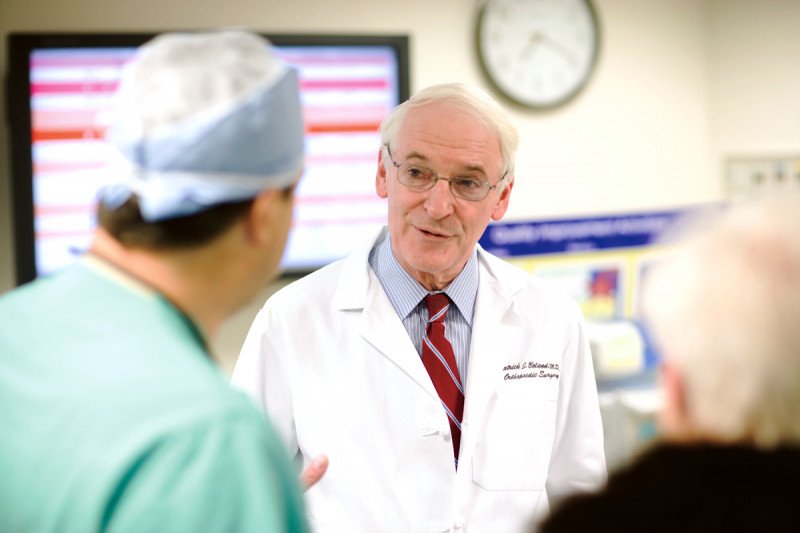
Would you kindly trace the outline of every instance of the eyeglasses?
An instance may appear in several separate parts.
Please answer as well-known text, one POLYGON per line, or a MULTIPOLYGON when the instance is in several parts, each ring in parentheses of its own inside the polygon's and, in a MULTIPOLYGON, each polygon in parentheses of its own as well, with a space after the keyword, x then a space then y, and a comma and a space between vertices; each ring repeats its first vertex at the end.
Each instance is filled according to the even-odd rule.
POLYGON ((385 144, 390 161, 397 170, 398 181, 405 186, 413 190, 421 191, 430 190, 440 180, 447 181, 453 195, 459 198, 470 201, 480 201, 486 198, 490 191, 497 188, 507 175, 507 170, 495 185, 491 185, 486 181, 477 177, 461 176, 446 178, 440 176, 434 171, 425 167, 410 163, 399 164, 393 160, 389 144, 385 144))

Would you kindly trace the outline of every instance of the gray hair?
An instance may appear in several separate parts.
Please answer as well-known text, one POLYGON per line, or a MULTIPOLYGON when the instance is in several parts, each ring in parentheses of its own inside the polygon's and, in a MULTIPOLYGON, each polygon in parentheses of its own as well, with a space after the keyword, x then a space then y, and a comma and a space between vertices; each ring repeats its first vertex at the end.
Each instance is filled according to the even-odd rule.
POLYGON ((380 127, 382 147, 393 142, 409 111, 427 104, 445 101, 458 107, 494 132, 499 142, 504 165, 508 173, 509 179, 505 180, 502 189, 514 180, 515 159, 519 141, 518 133, 508 112, 487 93, 477 88, 458 83, 449 83, 430 86, 415 93, 412 97, 395 108, 383 121, 380 127))
POLYGON ((736 206, 698 228, 675 249, 675 254, 654 268, 646 280, 643 296, 644 314, 665 357, 675 362, 684 378, 687 410, 690 422, 701 434, 728 442, 748 442, 767 448, 783 444, 800 444, 800 271, 800 195, 784 193, 781 197, 764 197, 750 204, 736 206))

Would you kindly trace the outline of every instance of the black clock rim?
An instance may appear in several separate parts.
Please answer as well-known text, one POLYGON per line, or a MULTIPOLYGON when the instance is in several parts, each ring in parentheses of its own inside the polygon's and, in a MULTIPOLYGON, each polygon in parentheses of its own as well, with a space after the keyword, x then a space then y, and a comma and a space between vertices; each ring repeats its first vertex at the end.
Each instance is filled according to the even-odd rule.
POLYGON ((542 104, 527 102, 511 95, 495 81, 488 68, 481 45, 482 27, 486 9, 495 0, 485 0, 478 9, 474 26, 473 40, 478 61, 484 79, 499 96, 508 103, 527 110, 548 111, 561 108, 574 99, 585 89, 593 77, 599 61, 600 49, 602 44, 600 20, 592 0, 579 0, 587 6, 594 29, 593 49, 589 67, 580 83, 574 89, 558 100, 542 104))

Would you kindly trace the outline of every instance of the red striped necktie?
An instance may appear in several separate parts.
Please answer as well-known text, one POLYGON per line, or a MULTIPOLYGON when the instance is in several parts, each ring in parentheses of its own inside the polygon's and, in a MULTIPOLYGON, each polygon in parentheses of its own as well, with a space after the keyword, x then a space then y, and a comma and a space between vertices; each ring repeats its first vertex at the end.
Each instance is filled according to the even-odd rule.
POLYGON ((425 300, 429 316, 422 348, 422 361, 429 374, 449 419, 456 467, 458 462, 464 401, 464 391, 461 381, 452 346, 445 336, 445 317, 450 304, 449 298, 443 292, 426 296, 425 300))

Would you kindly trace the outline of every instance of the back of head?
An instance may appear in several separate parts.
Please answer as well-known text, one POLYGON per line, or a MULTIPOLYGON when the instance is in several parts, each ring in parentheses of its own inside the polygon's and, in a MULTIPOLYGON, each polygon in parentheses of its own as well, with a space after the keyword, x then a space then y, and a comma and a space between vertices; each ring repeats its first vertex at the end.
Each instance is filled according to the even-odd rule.
POLYGON ((645 316, 665 357, 676 363, 685 381, 686 409, 690 422, 701 435, 728 442, 748 442, 763 447, 800 443, 800 284, 800 195, 785 194, 780 197, 766 197, 747 205, 736 206, 702 225, 695 224, 670 258, 655 267, 646 280, 643 304, 645 316))
POLYGON ((494 131, 499 143, 505 166, 511 179, 504 182, 504 187, 513 180, 515 159, 519 141, 518 133, 508 112, 487 93, 474 87, 458 83, 451 83, 430 86, 415 93, 412 97, 395 108, 383 121, 380 128, 382 145, 391 144, 401 127, 408 112, 432 103, 445 102, 459 108, 479 122, 484 124, 489 130, 494 131))
POLYGON ((116 100, 114 118, 108 139, 117 147, 129 166, 123 180, 103 189, 100 199, 107 215, 133 198, 144 222, 153 223, 197 214, 217 206, 250 200, 263 190, 285 188, 293 184, 303 167, 303 126, 296 72, 276 57, 266 39, 245 31, 221 31, 206 33, 177 33, 160 35, 141 47, 124 70, 116 100))
POLYGON ((141 47, 134 58, 124 71, 118 94, 118 102, 114 133, 117 139, 124 143, 154 135, 160 128, 167 127, 202 113, 209 113, 233 106, 246 95, 260 86, 272 83, 282 75, 286 67, 269 52, 268 43, 256 35, 241 31, 222 31, 213 33, 172 33, 159 35, 141 47))

